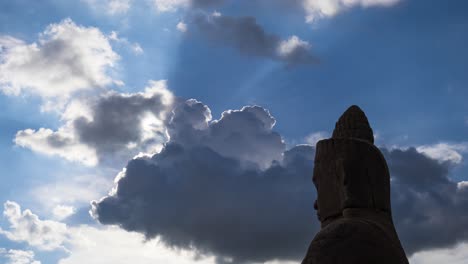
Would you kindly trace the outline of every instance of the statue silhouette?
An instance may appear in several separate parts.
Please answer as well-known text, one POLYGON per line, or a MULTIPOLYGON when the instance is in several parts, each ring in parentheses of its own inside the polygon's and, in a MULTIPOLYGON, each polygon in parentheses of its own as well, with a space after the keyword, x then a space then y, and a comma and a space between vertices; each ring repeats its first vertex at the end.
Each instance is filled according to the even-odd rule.
POLYGON ((341 116, 336 125, 332 138, 319 141, 316 146, 316 151, 313 181, 317 191, 317 199, 314 205, 318 218, 321 223, 321 229, 314 238, 302 263, 304 264, 408 264, 407 259, 393 224, 390 200, 390 176, 386 162, 381 152, 374 144, 373 132, 363 111, 357 106, 353 105, 341 116))

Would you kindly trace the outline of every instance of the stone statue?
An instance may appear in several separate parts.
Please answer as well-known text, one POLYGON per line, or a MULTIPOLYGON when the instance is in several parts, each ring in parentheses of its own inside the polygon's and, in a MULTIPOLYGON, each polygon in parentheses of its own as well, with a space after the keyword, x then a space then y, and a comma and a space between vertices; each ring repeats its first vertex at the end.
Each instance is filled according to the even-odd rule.
POLYGON ((393 224, 390 201, 390 176, 386 162, 381 152, 374 144, 373 132, 363 111, 357 106, 353 105, 341 116, 336 125, 332 138, 319 141, 316 146, 316 151, 313 181, 317 190, 317 199, 314 205, 318 218, 321 223, 321 229, 312 241, 302 264, 407 264, 408 261, 393 224))

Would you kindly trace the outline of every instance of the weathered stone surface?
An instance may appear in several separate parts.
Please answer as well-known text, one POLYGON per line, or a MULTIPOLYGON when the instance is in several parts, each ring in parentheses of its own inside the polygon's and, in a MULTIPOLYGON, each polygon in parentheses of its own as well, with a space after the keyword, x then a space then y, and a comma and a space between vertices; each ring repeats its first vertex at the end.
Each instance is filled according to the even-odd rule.
POLYGON ((321 229, 314 238, 302 263, 307 264, 365 264, 369 263, 400 264, 408 263, 406 256, 394 227, 391 214, 390 195, 390 177, 388 168, 385 160, 379 149, 373 145, 374 139, 372 130, 363 111, 358 106, 351 106, 340 118, 337 123, 331 139, 322 140, 317 143, 313 181, 317 189, 317 200, 314 205, 321 224, 321 229))

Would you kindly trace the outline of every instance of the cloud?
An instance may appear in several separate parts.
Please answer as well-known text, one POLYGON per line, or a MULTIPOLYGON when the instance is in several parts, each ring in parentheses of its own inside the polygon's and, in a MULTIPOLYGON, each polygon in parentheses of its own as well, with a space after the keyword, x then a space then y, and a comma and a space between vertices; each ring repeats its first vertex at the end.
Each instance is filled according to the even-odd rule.
POLYGON ((86 3, 92 8, 98 11, 105 13, 109 15, 115 15, 126 14, 130 8, 132 0, 81 0, 86 3))
POLYGON ((401 0, 303 0, 302 5, 306 13, 306 21, 310 23, 315 21, 320 18, 331 17, 350 8, 358 6, 365 8, 379 6, 385 7, 394 5, 401 0))
POLYGON ((56 219, 61 220, 65 219, 72 215, 76 213, 76 209, 72 206, 60 205, 56 205, 53 210, 53 214, 56 219))
POLYGON ((288 38, 290 39, 280 41, 278 47, 278 51, 279 56, 287 60, 294 61, 297 63, 301 62, 301 60, 306 60, 302 63, 307 63, 310 58, 309 51, 311 45, 307 42, 300 39, 295 35, 288 38))
POLYGON ((134 54, 139 55, 143 54, 144 52, 142 48, 139 43, 132 43, 126 38, 120 37, 116 31, 112 31, 110 35, 107 37, 111 40, 122 45, 126 46, 130 48, 134 54))
POLYGON ((208 107, 194 100, 189 100, 176 108, 168 130, 171 140, 160 153, 150 158, 139 158, 132 160, 116 180, 118 185, 109 196, 94 204, 94 214, 103 224, 117 224, 130 231, 138 231, 150 238, 158 236, 168 245, 180 248, 194 248, 203 253, 216 254, 218 262, 231 260, 237 263, 283 259, 296 259, 304 253, 317 227, 313 210, 313 187, 310 179, 313 161, 313 148, 307 145, 299 146, 287 151, 280 135, 272 131, 275 121, 265 109, 256 106, 224 112, 219 120, 209 122, 211 117, 208 107))
POLYGON ((187 24, 182 21, 180 21, 176 26, 177 30, 179 30, 181 32, 186 32, 187 30, 187 24))
POLYGON ((49 25, 39 36, 38 42, 27 44, 20 40, 9 36, 1 36, 0 41, 0 90, 8 94, 17 95, 25 93, 38 95, 46 99, 57 98, 66 99, 74 92, 94 89, 108 85, 116 81, 109 73, 114 68, 119 57, 112 49, 108 38, 97 28, 76 25, 71 19, 65 19, 59 23, 49 25))
POLYGON ((30 251, 11 249, 8 250, 4 248, 0 248, 0 257, 2 256, 6 258, 9 261, 4 264, 41 264, 41 262, 34 259, 35 255, 33 251, 30 251))
POLYGON ((213 6, 218 6, 224 3, 226 1, 224 0, 152 0, 154 6, 158 12, 173 12, 178 10, 178 9, 191 7, 196 8, 203 8, 213 6))
POLYGON ((128 232, 116 227, 110 227, 102 229, 84 225, 72 228, 74 237, 69 246, 72 254, 60 260, 57 264, 82 264, 80 263, 95 264, 109 263, 118 264, 126 264, 130 263, 147 264, 161 263, 168 264, 214 264, 213 256, 202 256, 187 250, 175 251, 165 247, 158 240, 146 241, 143 235, 133 232, 128 232))
POLYGON ((58 175, 56 179, 51 180, 50 182, 36 185, 28 194, 28 198, 35 202, 46 211, 53 213, 56 219, 61 220, 60 216, 64 216, 63 209, 58 210, 57 208, 66 208, 65 212, 70 212, 70 209, 86 207, 89 206, 89 201, 96 199, 107 193, 112 186, 112 183, 108 179, 101 175, 101 172, 94 171, 92 174, 86 174, 72 175, 69 173, 66 175, 58 175))
POLYGON ((449 173, 454 164, 432 159, 424 154, 420 153, 414 148, 403 150, 383 151, 386 156, 392 177, 392 203, 393 213, 400 237, 407 253, 411 254, 423 250, 453 246, 458 242, 468 240, 468 232, 466 228, 468 203, 468 186, 452 181, 449 173))
POLYGON ((224 16, 216 12, 211 14, 197 13, 192 16, 191 23, 199 33, 214 43, 230 46, 236 49, 243 54, 251 56, 265 57, 275 60, 282 61, 288 64, 306 64, 318 62, 317 58, 310 53, 310 44, 296 36, 292 36, 286 40, 281 40, 279 36, 267 33, 256 21, 255 17, 238 17, 224 16))
POLYGON ((66 159, 70 161, 75 161, 80 162, 88 166, 95 166, 98 162, 96 151, 86 145, 76 141, 72 132, 66 128, 62 128, 57 131, 52 131, 51 129, 41 128, 37 130, 29 129, 18 131, 15 137, 14 141, 16 145, 33 150, 33 151, 52 156, 55 155, 66 159))
POLYGON ((461 243, 456 246, 452 248, 444 249, 439 249, 423 251, 414 254, 410 259, 410 263, 415 264, 436 264, 443 263, 458 264, 462 264, 467 263, 468 259, 468 243, 461 243))
POLYGON ((314 146, 318 143, 317 142, 323 139, 329 138, 331 133, 323 131, 318 131, 320 132, 317 132, 310 134, 305 138, 305 142, 310 145, 314 146))
MULTIPOLYGON (((263 262, 275 259, 296 261, 302 258, 310 241, 318 230, 318 225, 312 205, 316 194, 312 182, 314 148, 309 145, 299 145, 286 150, 279 134, 272 131, 276 120, 262 107, 245 107, 240 110, 224 112, 220 119, 211 121, 211 114, 207 106, 192 99, 176 107, 168 129, 170 140, 160 152, 150 157, 141 157, 131 160, 115 180, 117 184, 107 197, 92 203, 92 213, 103 224, 119 225, 126 230, 143 233, 147 238, 159 237, 166 244, 177 248, 194 249, 206 254, 215 254, 218 263, 240 263, 263 262)), ((387 160, 392 177, 392 200, 394 221, 408 255, 424 250, 454 246, 457 242, 468 240, 468 233, 465 224, 468 220, 468 184, 453 182, 450 178, 451 163, 433 159, 413 148, 403 149, 382 150, 387 160)))
POLYGON ((419 152, 423 153, 429 157, 443 162, 449 161, 453 163, 457 164, 461 163, 463 158, 462 153, 468 152, 468 143, 465 142, 461 143, 454 144, 448 143, 439 143, 431 145, 426 145, 418 146, 417 149, 419 152))
MULTIPOLYGON (((182 250, 176 251, 166 247, 157 240, 146 241, 143 235, 133 232, 128 232, 116 227, 109 227, 99 228, 87 225, 67 226, 63 223, 49 220, 42 220, 28 209, 21 212, 20 206, 14 202, 6 201, 4 214, 12 224, 11 229, 15 236, 7 236, 10 240, 26 242, 30 245, 41 250, 51 250, 67 248, 68 255, 57 262, 61 264, 73 264, 77 263, 98 264, 106 263, 121 264, 135 263, 142 264, 158 263, 173 264, 187 264, 191 263, 206 264, 214 264, 214 257, 201 255, 189 250, 182 250)), ((41 264, 34 260, 34 251, 12 250, 0 248, 0 262, 4 256, 8 260, 7 264, 41 264)), ((2 230, 3 234, 9 233, 2 230)))
POLYGON ((173 95, 167 88, 166 81, 150 81, 144 92, 132 93, 127 94, 114 92, 109 92, 101 96, 82 99, 75 99, 68 104, 62 116, 64 124, 55 131, 45 128, 41 128, 37 130, 29 129, 18 131, 15 138, 15 143, 20 146, 28 148, 34 151, 48 155, 56 155, 71 161, 77 161, 89 166, 96 166, 101 158, 110 153, 117 159, 122 156, 126 159, 141 152, 154 152, 158 150, 166 139, 165 128, 165 120, 172 109, 173 95))
POLYGON ((9 232, 0 228, 0 234, 2 234, 12 241, 21 242, 25 242, 41 250, 49 251, 64 248, 63 246, 64 242, 68 239, 69 235, 66 224, 49 220, 40 220, 37 215, 33 214, 29 209, 22 211, 20 207, 17 203, 10 201, 4 202, 4 215, 10 224, 9 232))

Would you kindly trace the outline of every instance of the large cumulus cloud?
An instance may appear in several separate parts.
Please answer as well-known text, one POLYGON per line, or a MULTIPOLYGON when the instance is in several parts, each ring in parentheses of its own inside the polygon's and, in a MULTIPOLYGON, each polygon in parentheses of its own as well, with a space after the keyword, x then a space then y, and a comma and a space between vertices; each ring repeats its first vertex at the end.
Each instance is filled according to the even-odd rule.
MULTIPOLYGON (((219 263, 245 263, 262 262, 275 259, 288 260, 300 260, 319 226, 312 205, 316 194, 312 182, 314 148, 309 145, 297 145, 287 151, 279 135, 272 130, 275 121, 267 111, 260 107, 245 107, 241 110, 224 112, 221 119, 212 121, 208 107, 194 100, 190 100, 176 107, 168 129, 171 139, 159 153, 152 156, 132 159, 116 179, 117 185, 106 198, 93 202, 93 214, 102 224, 117 224, 127 230, 141 232, 149 238, 159 237, 168 245, 184 248, 192 248, 217 255, 219 263)), ((408 255, 420 250, 438 247, 446 247, 467 239, 466 232, 468 184, 453 182, 448 175, 454 163, 432 159, 414 148, 404 149, 383 149, 392 174, 392 196, 394 220, 408 255)))
POLYGON ((220 120, 209 122, 209 108, 198 102, 190 100, 175 109, 169 132, 171 140, 160 153, 150 158, 138 158, 131 161, 119 177, 118 185, 113 194, 94 204, 94 213, 103 224, 120 224, 124 229, 143 232, 148 237, 160 236, 169 245, 188 248, 193 247, 203 252, 213 253, 224 261, 231 259, 235 262, 265 261, 273 258, 296 259, 306 248, 315 228, 313 208, 313 189, 310 181, 314 152, 311 146, 297 146, 287 152, 281 137, 272 130, 275 121, 267 111, 260 107, 245 107, 241 110, 224 112, 220 120))

